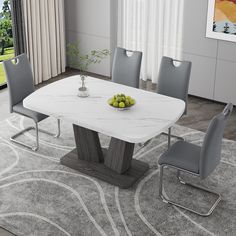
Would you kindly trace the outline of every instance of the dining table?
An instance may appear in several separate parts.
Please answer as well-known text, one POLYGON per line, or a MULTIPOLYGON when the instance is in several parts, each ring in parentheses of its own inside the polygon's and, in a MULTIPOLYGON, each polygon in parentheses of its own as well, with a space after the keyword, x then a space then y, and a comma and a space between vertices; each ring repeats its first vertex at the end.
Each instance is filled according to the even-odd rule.
POLYGON ((149 168, 148 164, 145 160, 145 155, 142 161, 133 157, 135 144, 144 143, 160 134, 175 124, 185 111, 185 102, 175 98, 162 95, 156 93, 119 84, 106 80, 99 79, 88 76, 85 81, 87 87, 89 91, 89 97, 83 98, 77 96, 81 81, 79 75, 75 75, 52 83, 37 90, 24 99, 23 103, 24 107, 70 123, 73 127, 76 148, 60 158, 60 164, 76 170, 82 173, 99 179, 121 188, 128 188, 134 185, 137 181, 143 177, 149 168), (135 99, 135 105, 127 109, 118 109, 113 107, 108 104, 108 100, 116 94, 125 94, 135 99), (108 148, 102 148, 99 137, 99 133, 110 137, 110 142, 108 148))

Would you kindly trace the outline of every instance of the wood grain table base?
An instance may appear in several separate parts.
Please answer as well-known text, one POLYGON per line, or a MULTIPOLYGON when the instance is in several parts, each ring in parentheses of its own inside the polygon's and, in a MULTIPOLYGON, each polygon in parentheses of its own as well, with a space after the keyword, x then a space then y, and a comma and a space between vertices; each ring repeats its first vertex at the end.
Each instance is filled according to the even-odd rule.
POLYGON ((120 174, 105 166, 104 163, 91 162, 82 160, 78 158, 77 150, 75 149, 63 157, 61 159, 61 164, 66 166, 72 169, 74 169, 80 172, 99 179, 104 181, 108 183, 119 187, 125 189, 132 187, 138 180, 144 176, 145 172, 149 169, 149 165, 146 163, 142 162, 138 160, 132 159, 131 166, 125 173, 121 174, 120 174))
POLYGON ((121 188, 128 188, 132 186, 136 181, 140 179, 149 168, 148 164, 137 160, 133 159, 134 144, 123 141, 115 138, 111 138, 110 144, 108 149, 102 149, 99 138, 98 133, 94 131, 75 125, 73 125, 76 147, 77 148, 61 158, 61 164, 73 169, 77 170, 88 175, 95 177, 116 186, 118 186, 121 188))

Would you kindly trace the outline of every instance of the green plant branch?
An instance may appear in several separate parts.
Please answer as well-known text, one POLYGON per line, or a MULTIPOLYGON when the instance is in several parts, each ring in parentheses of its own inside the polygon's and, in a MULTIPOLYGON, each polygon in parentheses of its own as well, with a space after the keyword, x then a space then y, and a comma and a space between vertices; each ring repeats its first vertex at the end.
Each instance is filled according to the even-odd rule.
POLYGON ((99 64, 104 59, 108 56, 110 55, 110 51, 108 49, 98 50, 92 50, 87 54, 82 54, 80 50, 79 43, 80 42, 74 42, 76 43, 71 43, 67 45, 67 54, 69 57, 69 62, 70 66, 74 67, 80 70, 80 72, 86 72, 91 64, 99 64))

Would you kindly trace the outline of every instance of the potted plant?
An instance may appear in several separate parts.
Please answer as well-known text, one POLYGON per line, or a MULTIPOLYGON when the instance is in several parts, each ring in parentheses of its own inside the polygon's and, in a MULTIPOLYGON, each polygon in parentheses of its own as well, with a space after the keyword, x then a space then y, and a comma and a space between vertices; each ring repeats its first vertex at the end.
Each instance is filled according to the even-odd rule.
POLYGON ((82 54, 79 46, 79 42, 74 42, 76 43, 71 43, 67 45, 67 53, 69 57, 69 64, 71 67, 79 69, 80 73, 80 77, 82 82, 82 86, 79 88, 79 92, 78 96, 82 97, 86 97, 90 94, 88 94, 88 90, 85 85, 85 80, 87 76, 85 73, 87 72, 88 68, 91 64, 99 64, 104 59, 108 56, 110 55, 110 53, 108 49, 98 50, 92 50, 88 53, 86 54, 82 54))

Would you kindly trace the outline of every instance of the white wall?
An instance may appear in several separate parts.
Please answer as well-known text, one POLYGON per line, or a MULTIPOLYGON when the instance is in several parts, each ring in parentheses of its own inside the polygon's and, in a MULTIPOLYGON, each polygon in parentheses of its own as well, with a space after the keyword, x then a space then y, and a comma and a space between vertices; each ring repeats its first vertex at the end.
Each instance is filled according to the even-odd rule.
MULTIPOLYGON (((98 49, 110 49, 110 0, 65 0, 66 29, 66 37, 67 43, 71 42, 75 42, 79 40, 82 51, 86 53, 91 50, 98 49)), ((94 73, 103 75, 110 76, 110 57, 98 64, 90 66, 89 71, 94 73)))
POLYGON ((224 102, 232 101, 236 105, 236 43, 205 38, 208 1, 206 0, 185 0, 184 18, 183 54, 185 59, 193 62, 193 66, 192 75, 190 83, 190 94, 200 96, 211 99, 224 102))
MULTIPOLYGON (((214 100, 225 102, 231 101, 236 105, 236 43, 229 42, 210 39, 205 37, 206 28, 208 0, 184 0, 185 4, 184 9, 183 42, 183 53, 184 59, 192 61, 193 65, 190 83, 190 94, 203 97, 214 100)), ((81 46, 86 50, 96 48, 113 48, 116 43, 116 32, 117 0, 66 0, 66 17, 67 41, 69 42, 79 38, 82 42, 81 46)), ((91 71, 100 74, 109 75, 111 63, 109 59, 100 66, 92 66, 91 71)))

